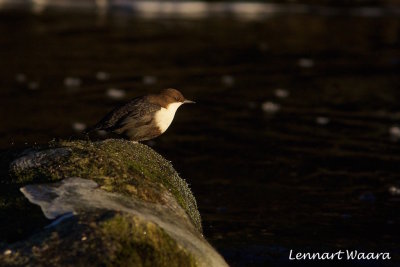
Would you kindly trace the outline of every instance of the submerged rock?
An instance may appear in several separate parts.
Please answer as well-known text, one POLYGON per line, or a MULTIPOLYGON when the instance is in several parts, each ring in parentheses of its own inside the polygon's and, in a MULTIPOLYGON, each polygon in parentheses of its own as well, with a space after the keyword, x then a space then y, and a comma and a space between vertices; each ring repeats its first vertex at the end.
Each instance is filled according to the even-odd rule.
MULTIPOLYGON (((78 141, 56 143, 47 148, 27 151, 9 164, 9 176, 3 183, 10 187, 12 194, 1 196, 0 211, 11 211, 10 207, 18 208, 14 203, 18 198, 25 210, 32 209, 31 213, 13 215, 28 224, 38 217, 38 209, 16 193, 16 188, 20 188, 29 201, 40 206, 47 219, 57 219, 52 222, 41 217, 33 227, 19 229, 18 241, 11 244, 3 242, 13 240, 8 235, 2 236, 3 244, 0 256, 0 266, 50 265, 57 266, 85 266, 85 264, 107 266, 226 266, 225 260, 203 239, 200 218, 195 199, 185 181, 180 178, 170 163, 150 148, 144 145, 122 140, 109 140, 100 142, 78 141), (26 240, 27 233, 36 233, 26 240)), ((14 226, 9 221, 1 223, 1 230, 13 231, 14 226)))

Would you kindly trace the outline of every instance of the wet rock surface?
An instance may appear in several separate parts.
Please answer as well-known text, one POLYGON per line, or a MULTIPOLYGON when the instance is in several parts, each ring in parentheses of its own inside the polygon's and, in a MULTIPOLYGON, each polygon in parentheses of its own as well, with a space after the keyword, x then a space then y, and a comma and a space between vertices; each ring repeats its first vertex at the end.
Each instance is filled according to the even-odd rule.
POLYGON ((197 259, 184 249, 161 228, 152 222, 144 221, 136 216, 113 211, 97 211, 97 212, 81 214, 65 220, 53 227, 46 229, 26 240, 15 244, 7 248, 0 257, 1 266, 170 266, 169 264, 176 266, 198 266, 197 259))
POLYGON ((9 190, 9 194, 2 194, 2 212, 11 211, 11 218, 1 223, 3 231, 0 260, 1 265, 12 266, 44 266, 49 264, 55 266, 84 266, 89 263, 97 265, 114 266, 184 266, 222 266, 226 265, 223 259, 207 242, 202 235, 201 223, 195 199, 185 181, 178 176, 171 164, 150 148, 144 145, 127 141, 113 139, 99 142, 81 141, 64 141, 51 143, 49 147, 33 149, 24 152, 9 164, 9 175, 2 181, 9 190), (33 204, 40 206, 41 210, 48 220, 44 219, 33 204), (21 214, 22 210, 26 210, 33 209, 29 213, 21 214), (22 192, 29 202, 21 198, 22 192), (20 205, 25 208, 16 211, 20 205), (12 225, 11 220, 19 222, 12 225))

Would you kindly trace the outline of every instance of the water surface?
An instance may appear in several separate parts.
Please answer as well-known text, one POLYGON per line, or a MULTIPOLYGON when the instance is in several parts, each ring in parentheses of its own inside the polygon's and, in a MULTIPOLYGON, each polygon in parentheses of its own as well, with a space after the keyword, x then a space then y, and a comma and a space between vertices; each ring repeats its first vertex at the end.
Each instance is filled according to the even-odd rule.
POLYGON ((394 259, 388 262, 351 262, 347 264, 362 266, 395 266, 399 264, 399 196, 394 189, 399 188, 400 158, 399 128, 400 124, 400 20, 395 16, 365 16, 306 14, 282 14, 254 19, 243 19, 227 16, 198 19, 178 18, 148 19, 118 11, 98 16, 94 13, 49 11, 37 15, 24 11, 2 11, 0 15, 0 148, 6 148, 45 143, 54 138, 76 138, 80 129, 93 124, 117 104, 139 95, 168 87, 179 88, 187 98, 194 100, 199 104, 181 107, 170 129, 164 135, 148 143, 173 163, 178 172, 189 182, 198 201, 206 237, 232 266, 247 266, 286 265, 290 249, 302 251, 335 251, 345 249, 378 252, 391 251, 394 259), (99 72, 110 74, 105 79, 99 72))

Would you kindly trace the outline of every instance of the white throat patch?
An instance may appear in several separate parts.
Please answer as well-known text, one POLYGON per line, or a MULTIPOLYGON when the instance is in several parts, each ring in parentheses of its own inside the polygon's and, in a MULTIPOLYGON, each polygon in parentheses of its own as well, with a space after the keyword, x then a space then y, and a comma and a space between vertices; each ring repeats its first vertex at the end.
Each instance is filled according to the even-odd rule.
POLYGON ((155 115, 155 120, 156 124, 160 129, 162 133, 166 131, 172 122, 177 109, 183 104, 179 102, 175 103, 169 104, 167 108, 161 108, 161 110, 157 111, 155 115))

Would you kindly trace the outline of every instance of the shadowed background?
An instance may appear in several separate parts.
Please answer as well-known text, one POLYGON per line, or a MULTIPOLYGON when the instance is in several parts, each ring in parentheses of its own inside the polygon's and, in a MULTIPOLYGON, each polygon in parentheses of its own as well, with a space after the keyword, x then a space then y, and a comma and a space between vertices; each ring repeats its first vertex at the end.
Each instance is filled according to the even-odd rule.
POLYGON ((195 15, 162 8, 151 11, 128 8, 123 5, 73 9, 34 4, 2 7, 0 2, 0 147, 4 149, 46 143, 54 138, 77 138, 84 128, 92 125, 116 105, 139 95, 169 87, 180 89, 187 98, 195 100, 198 104, 180 107, 173 123, 166 133, 147 143, 167 158, 190 184, 198 202, 206 237, 232 266, 297 265, 288 261, 289 249, 306 252, 354 249, 369 252, 391 252, 393 260, 385 262, 351 262, 347 264, 359 266, 395 266, 399 264, 400 138, 400 14, 394 2, 358 1, 342 6, 330 6, 328 0, 318 6, 292 3, 261 6, 241 10, 227 4, 219 11, 215 6, 195 15))

